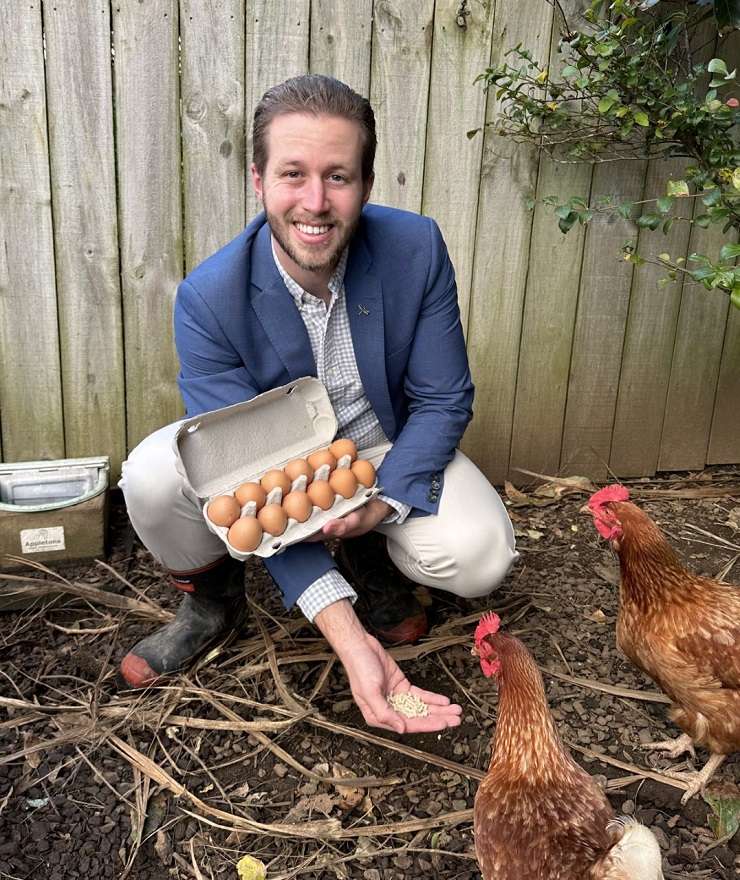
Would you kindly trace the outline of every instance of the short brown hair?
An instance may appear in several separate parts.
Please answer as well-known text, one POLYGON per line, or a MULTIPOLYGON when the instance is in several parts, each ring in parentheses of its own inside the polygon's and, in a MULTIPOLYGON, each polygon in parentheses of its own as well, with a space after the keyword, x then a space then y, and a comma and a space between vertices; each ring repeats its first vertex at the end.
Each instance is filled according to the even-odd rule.
POLYGON ((268 157, 267 136, 269 125, 276 116, 289 113, 298 113, 335 116, 357 122, 363 131, 362 178, 366 181, 372 178, 377 143, 374 114, 369 101, 358 94, 343 82, 325 75, 307 74, 288 79, 265 92, 255 110, 253 121, 253 161, 260 175, 264 173, 268 157))

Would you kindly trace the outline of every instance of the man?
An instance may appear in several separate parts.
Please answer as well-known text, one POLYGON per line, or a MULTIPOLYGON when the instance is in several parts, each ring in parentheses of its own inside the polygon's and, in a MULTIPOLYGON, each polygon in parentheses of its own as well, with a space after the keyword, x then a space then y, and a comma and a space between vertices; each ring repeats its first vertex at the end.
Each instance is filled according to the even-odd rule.
MULTIPOLYGON (((359 588, 366 626, 387 643, 410 642, 426 632, 425 612, 412 592, 413 581, 469 597, 487 595, 504 577, 515 557, 513 531, 499 496, 473 464, 455 449, 470 418, 473 393, 459 316, 453 270, 436 223, 417 215, 367 204, 373 183, 376 123, 369 102, 335 79, 312 75, 294 78, 267 91, 255 111, 252 181, 264 210, 244 232, 193 271, 180 286, 175 304, 175 338, 181 365, 179 384, 189 416, 243 401, 305 375, 317 376, 325 384, 339 423, 338 436, 352 438, 361 450, 392 442, 377 474, 384 492, 342 519, 330 521, 315 540, 296 544, 264 561, 289 607, 295 603, 323 633, 344 665, 354 697, 368 724, 402 732, 429 731, 459 724, 461 710, 445 697, 413 688, 378 640, 369 634, 352 607, 359 588), (407 719, 390 708, 387 695, 410 690, 431 706, 427 717, 407 719), (323 543, 325 538, 342 539, 335 561, 323 543)), ((186 593, 175 621, 137 644, 122 661, 122 673, 131 686, 142 686, 182 666, 244 618, 243 566, 224 554, 224 544, 204 527, 200 501, 177 468, 171 443, 177 424, 156 432, 136 448, 125 465, 121 483, 135 531, 186 593)))

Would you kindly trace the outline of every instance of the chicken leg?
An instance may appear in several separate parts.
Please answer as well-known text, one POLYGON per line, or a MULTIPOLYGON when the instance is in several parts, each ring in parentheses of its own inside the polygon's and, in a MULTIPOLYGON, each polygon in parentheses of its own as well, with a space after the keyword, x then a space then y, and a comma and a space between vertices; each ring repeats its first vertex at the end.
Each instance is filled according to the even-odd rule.
POLYGON ((685 733, 674 739, 667 740, 642 744, 641 748, 646 749, 665 750, 671 758, 675 758, 688 751, 694 759, 696 757, 692 739, 689 735, 685 733))
POLYGON ((661 771, 666 775, 686 783, 688 787, 681 799, 681 805, 685 804, 689 799, 698 793, 703 791, 709 781, 717 770, 721 765, 727 756, 723 754, 716 753, 711 755, 709 759, 701 771, 684 772, 680 771, 666 770, 661 771))

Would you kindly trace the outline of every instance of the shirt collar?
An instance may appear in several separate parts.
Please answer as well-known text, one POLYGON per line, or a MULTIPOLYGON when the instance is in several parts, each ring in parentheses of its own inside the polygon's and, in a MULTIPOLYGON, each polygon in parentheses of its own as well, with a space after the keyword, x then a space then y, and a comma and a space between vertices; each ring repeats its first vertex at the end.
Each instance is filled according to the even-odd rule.
MULTIPOLYGON (((274 262, 288 290, 298 307, 307 302, 321 302, 318 298, 304 290, 286 271, 280 262, 276 253, 274 240, 271 235, 271 246, 274 262)), ((328 287, 334 300, 342 291, 348 258, 348 245, 343 251, 337 266, 328 283, 328 287)))

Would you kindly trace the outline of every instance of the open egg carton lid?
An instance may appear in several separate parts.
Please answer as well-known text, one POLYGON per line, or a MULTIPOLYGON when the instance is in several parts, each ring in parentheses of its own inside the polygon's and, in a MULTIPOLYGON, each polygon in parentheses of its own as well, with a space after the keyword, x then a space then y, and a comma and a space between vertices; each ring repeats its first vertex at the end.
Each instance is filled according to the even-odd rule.
POLYGON ((208 529, 221 538, 231 556, 243 560, 252 555, 268 557, 318 531, 328 520, 343 516, 364 504, 381 491, 377 486, 370 489, 359 486, 355 496, 347 499, 337 495, 332 508, 314 513, 304 524, 290 520, 285 534, 275 537, 265 534, 262 543, 253 552, 239 551, 230 545, 227 538, 228 529, 212 523, 206 513, 209 499, 222 494, 231 494, 244 482, 258 482, 267 470, 281 468, 291 460, 306 457, 314 451, 328 446, 334 438, 338 424, 325 387, 317 378, 305 377, 259 395, 248 401, 199 415, 183 422, 174 437, 175 451, 184 475, 197 495, 203 500, 203 516, 208 529))
POLYGON ((243 482, 256 481, 268 470, 282 467, 292 459, 305 457, 312 452, 331 443, 337 430, 337 420, 324 385, 317 378, 306 377, 263 393, 247 401, 199 415, 183 422, 174 438, 176 450, 190 485, 200 498, 205 499, 230 491, 243 482))

